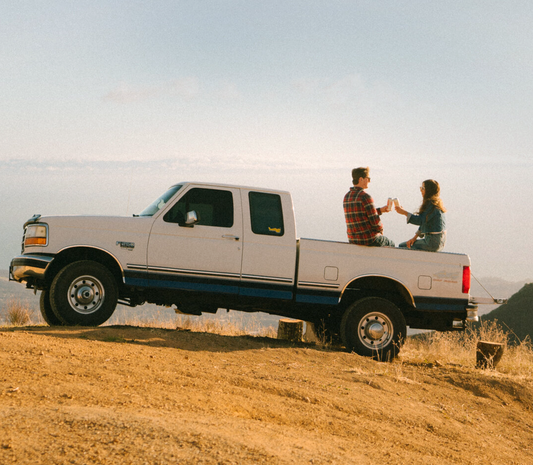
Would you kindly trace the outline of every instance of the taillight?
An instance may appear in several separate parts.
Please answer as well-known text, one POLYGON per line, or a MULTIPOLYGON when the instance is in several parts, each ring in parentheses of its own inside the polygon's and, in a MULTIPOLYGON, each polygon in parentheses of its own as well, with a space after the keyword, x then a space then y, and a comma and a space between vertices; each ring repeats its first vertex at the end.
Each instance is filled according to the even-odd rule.
POLYGON ((463 269, 462 290, 463 294, 467 294, 470 292, 471 280, 471 275, 470 266, 464 266, 463 269))
POLYGON ((46 225, 38 224, 29 224, 26 229, 24 239, 24 247, 29 246, 46 246, 48 241, 48 229, 46 225))

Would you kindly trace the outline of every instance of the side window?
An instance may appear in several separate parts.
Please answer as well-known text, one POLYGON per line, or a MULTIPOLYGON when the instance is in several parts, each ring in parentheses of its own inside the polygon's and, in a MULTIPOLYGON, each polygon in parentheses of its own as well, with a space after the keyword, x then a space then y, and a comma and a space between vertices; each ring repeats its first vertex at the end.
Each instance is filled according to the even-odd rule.
POLYGON ((263 235, 284 236, 284 231, 283 215, 280 195, 274 194, 256 192, 249 192, 249 199, 251 215, 251 224, 253 233, 263 235))
POLYGON ((182 197, 164 216, 164 221, 184 225, 187 213, 193 210, 197 212, 199 220, 196 224, 200 225, 232 228, 234 221, 234 215, 233 196, 230 191, 211 189, 197 188, 193 188, 182 197))

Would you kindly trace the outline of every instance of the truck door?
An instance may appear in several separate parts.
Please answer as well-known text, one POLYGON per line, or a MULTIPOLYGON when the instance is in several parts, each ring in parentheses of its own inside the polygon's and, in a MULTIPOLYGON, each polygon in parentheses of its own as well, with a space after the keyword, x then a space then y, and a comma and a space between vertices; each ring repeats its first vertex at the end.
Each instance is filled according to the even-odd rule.
POLYGON ((277 193, 243 190, 244 245, 241 288, 240 295, 247 296, 290 300, 292 298, 296 264, 296 235, 292 202, 289 195, 281 195, 277 193))
POLYGON ((150 281, 153 287, 234 294, 238 293, 241 275, 242 247, 242 218, 240 190, 235 188, 215 188, 190 186, 175 203, 167 208, 154 222, 149 240, 147 261, 150 281), (185 225, 186 214, 195 210, 199 221, 193 225, 185 225))

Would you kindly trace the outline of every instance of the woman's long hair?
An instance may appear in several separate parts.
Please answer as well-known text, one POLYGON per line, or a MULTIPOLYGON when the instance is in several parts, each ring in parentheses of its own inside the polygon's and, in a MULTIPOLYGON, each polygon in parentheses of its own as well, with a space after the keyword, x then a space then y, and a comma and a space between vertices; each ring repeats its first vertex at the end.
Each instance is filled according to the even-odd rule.
POLYGON ((431 179, 423 181, 424 190, 424 194, 422 203, 419 209, 419 213, 422 213, 432 205, 436 208, 443 212, 447 212, 440 197, 440 187, 437 181, 431 179))

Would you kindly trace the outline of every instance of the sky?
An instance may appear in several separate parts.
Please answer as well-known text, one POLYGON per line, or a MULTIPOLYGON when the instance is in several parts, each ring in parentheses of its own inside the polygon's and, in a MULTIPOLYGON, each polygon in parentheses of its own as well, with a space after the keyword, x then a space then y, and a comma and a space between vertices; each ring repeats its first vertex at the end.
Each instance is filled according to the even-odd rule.
MULTIPOLYGON (((371 180, 368 190, 378 207, 385 205, 388 197, 398 197, 405 210, 416 211, 421 201, 419 187, 424 179, 437 179, 446 209, 448 238, 444 251, 469 254, 475 278, 496 277, 512 281, 533 280, 532 214, 533 186, 533 3, 528 0, 401 1, 231 0, 92 1, 0 0, 0 269, 7 269, 11 259, 19 253, 23 222, 34 214, 83 214, 128 215, 141 211, 169 186, 179 181, 203 181, 276 188, 292 192, 299 237, 347 241, 341 200, 351 185, 351 168, 369 165, 371 180)), ((386 235, 398 243, 413 237, 416 227, 406 224, 404 217, 392 211, 381 216, 386 235)))

